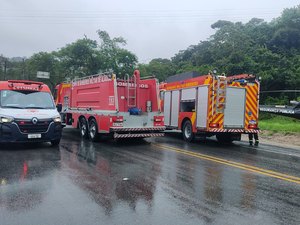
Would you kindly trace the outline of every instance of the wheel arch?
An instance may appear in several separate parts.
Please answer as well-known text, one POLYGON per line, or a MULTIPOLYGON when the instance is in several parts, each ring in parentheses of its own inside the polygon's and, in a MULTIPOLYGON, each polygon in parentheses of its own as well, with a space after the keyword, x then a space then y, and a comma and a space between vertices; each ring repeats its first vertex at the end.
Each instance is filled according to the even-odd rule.
POLYGON ((89 129, 88 133, 89 139, 93 141, 94 142, 98 141, 100 139, 99 130, 99 125, 97 120, 94 116, 90 116, 88 119, 89 129))
POLYGON ((89 122, 94 119, 96 121, 97 123, 97 121, 96 117, 92 115, 92 117, 91 115, 88 119, 88 123, 89 122))
POLYGON ((190 118, 186 117, 182 120, 182 121, 180 125, 182 126, 180 128, 183 132, 183 127, 185 122, 189 120, 191 123, 192 123, 190 118))
MULTIPOLYGON (((81 119, 84 118, 88 123, 88 121, 84 115, 80 115, 78 118, 77 123, 77 128, 79 128, 79 124, 81 119)), ((88 124, 87 123, 87 125, 88 125, 88 124)))
POLYGON ((182 135, 184 140, 188 142, 192 142, 193 141, 195 137, 195 133, 193 131, 193 125, 190 119, 189 118, 185 118, 182 123, 182 135))
POLYGON ((96 120, 95 121, 97 125, 99 130, 100 126, 99 121, 97 119, 94 115, 91 115, 88 119, 88 121, 87 119, 88 125, 92 120, 96 120))

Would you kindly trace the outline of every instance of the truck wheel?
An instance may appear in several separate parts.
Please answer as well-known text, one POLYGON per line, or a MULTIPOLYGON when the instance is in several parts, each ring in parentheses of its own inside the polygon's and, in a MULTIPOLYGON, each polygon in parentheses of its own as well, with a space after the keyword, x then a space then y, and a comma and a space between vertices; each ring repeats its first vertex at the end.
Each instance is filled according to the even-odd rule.
POLYGON ((188 120, 186 122, 185 120, 182 131, 183 135, 183 139, 188 142, 189 142, 193 141, 194 137, 194 135, 191 122, 192 121, 188 120))
POLYGON ((60 139, 56 139, 58 140, 52 140, 51 142, 51 146, 55 147, 55 146, 59 145, 60 141, 60 139))
POLYGON ((97 120, 93 119, 89 122, 89 130, 88 134, 91 141, 92 140, 93 142, 98 140, 99 138, 98 130, 98 126, 96 121, 97 120))
POLYGON ((219 143, 225 144, 229 144, 233 142, 233 139, 232 141, 230 133, 222 133, 220 134, 216 134, 216 137, 219 143))
POLYGON ((85 118, 80 118, 79 122, 79 126, 81 137, 86 138, 88 138, 88 129, 87 122, 85 118))

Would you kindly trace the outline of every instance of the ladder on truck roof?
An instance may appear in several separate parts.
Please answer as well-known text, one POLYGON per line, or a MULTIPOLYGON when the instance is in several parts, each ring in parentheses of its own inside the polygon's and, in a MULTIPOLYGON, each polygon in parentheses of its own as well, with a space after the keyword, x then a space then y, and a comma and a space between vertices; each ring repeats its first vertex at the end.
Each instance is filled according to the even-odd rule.
POLYGON ((114 75, 114 73, 110 72, 105 72, 103 73, 95 74, 87 76, 81 77, 75 77, 70 81, 72 82, 76 82, 86 80, 90 80, 96 78, 102 78, 102 77, 106 79, 111 79, 114 75))
POLYGON ((130 79, 130 77, 127 73, 126 75, 126 79, 127 95, 127 103, 128 107, 136 107, 136 103, 137 99, 136 100, 137 90, 137 86, 136 77, 134 74, 130 79))
POLYGON ((226 102, 226 93, 227 81, 226 76, 216 76, 217 81, 216 94, 216 112, 219 113, 224 113, 225 106, 226 102))

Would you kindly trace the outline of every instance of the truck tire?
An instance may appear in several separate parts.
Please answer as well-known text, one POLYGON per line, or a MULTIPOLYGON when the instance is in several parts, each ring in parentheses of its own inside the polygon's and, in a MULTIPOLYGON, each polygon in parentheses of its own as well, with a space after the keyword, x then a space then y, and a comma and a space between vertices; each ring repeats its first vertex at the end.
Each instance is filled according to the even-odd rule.
POLYGON ((229 144, 233 142, 233 140, 231 138, 231 134, 229 133, 219 133, 221 134, 216 134, 216 137, 219 143, 225 144, 229 144))
POLYGON ((51 142, 51 146, 54 147, 58 145, 59 145, 60 141, 60 139, 55 139, 57 140, 52 140, 51 142))
POLYGON ((95 142, 95 141, 99 140, 98 126, 96 121, 97 120, 93 119, 89 122, 89 130, 88 134, 91 141, 95 142))
POLYGON ((79 119, 79 125, 80 133, 81 137, 86 138, 88 138, 88 125, 86 119, 83 117, 79 119))
POLYGON ((184 140, 188 142, 190 142, 194 140, 194 135, 191 121, 190 120, 186 120, 183 125, 182 131, 183 137, 184 140))

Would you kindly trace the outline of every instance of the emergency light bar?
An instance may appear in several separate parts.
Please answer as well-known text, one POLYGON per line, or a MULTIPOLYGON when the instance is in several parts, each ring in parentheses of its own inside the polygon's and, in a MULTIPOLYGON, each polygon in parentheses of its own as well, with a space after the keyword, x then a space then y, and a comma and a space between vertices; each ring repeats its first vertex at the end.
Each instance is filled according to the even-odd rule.
POLYGON ((9 83, 23 83, 28 85, 33 84, 42 85, 45 83, 36 81, 18 80, 8 80, 9 83))
POLYGON ((8 80, 8 86, 15 89, 22 90, 33 90, 37 91, 42 88, 43 82, 32 81, 22 80, 8 80), (38 85, 38 88, 36 87, 24 86, 18 85, 14 86, 14 84, 18 84, 33 85, 31 84, 36 85, 38 85))

